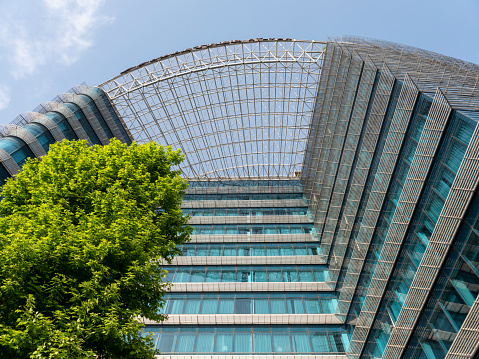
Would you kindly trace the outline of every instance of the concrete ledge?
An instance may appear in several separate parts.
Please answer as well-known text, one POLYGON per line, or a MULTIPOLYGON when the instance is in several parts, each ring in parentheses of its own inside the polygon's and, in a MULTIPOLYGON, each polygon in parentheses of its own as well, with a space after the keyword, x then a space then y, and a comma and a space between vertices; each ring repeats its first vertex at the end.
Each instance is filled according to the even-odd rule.
POLYGON ((254 291, 268 292, 269 291, 278 291, 282 292, 289 291, 299 292, 303 291, 307 292, 314 291, 333 291, 332 287, 325 282, 262 282, 258 283, 256 282, 252 283, 234 282, 221 282, 217 283, 173 283, 169 292, 225 292, 254 291))
POLYGON ((144 320, 144 324, 151 325, 159 324, 164 325, 250 325, 324 325, 328 324, 333 325, 340 325, 344 324, 336 315, 332 314, 179 314, 170 314, 165 322, 159 323, 148 320, 144 320))

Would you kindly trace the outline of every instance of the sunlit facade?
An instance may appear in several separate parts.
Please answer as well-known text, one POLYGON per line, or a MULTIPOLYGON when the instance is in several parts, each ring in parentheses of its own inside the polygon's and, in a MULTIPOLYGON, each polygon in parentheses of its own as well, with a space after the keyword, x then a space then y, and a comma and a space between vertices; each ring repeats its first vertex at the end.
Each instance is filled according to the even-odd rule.
POLYGON ((85 139, 101 146, 114 136, 127 143, 156 141, 180 149, 187 155, 180 168, 190 184, 182 207, 194 229, 191 242, 182 246, 183 254, 166 267, 172 286, 161 311, 170 315, 166 323, 145 322, 145 329, 164 358, 219 358, 244 356, 276 359, 349 358, 474 358, 479 349, 479 192, 479 139, 477 125, 479 117, 479 66, 407 46, 349 37, 323 42, 286 39, 254 39, 199 46, 145 62, 96 87, 80 86, 20 116, 4 129, 0 145, 0 175, 5 178, 15 174, 28 157, 42 157, 52 142, 68 139, 85 139))

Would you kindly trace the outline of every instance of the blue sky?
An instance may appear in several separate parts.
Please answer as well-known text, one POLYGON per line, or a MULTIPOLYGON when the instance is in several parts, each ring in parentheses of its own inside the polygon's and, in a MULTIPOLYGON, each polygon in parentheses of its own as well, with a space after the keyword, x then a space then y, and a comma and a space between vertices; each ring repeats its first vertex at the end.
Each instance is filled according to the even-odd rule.
POLYGON ((10 123, 19 113, 31 110, 39 104, 83 82, 92 85, 100 84, 130 67, 159 56, 203 44, 239 39, 279 37, 301 39, 327 40, 328 36, 358 35, 407 44, 479 64, 479 0, 432 1, 426 0, 332 0, 328 1, 242 0, 184 0, 0 0, 0 124, 10 123))

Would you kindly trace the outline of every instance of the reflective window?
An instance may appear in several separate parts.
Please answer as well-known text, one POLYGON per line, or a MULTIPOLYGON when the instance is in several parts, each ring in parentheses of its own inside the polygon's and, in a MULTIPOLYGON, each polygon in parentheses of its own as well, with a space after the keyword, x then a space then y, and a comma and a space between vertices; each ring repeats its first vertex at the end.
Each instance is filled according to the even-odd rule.
POLYGON ((267 266, 239 266, 235 267, 221 266, 206 266, 208 267, 196 266, 191 267, 183 266, 164 266, 163 269, 168 271, 166 281, 174 283, 187 282, 325 282, 327 278, 327 270, 325 266, 309 266, 305 265, 291 266, 275 266, 269 265, 267 266))
POLYGON ((183 201, 194 201, 217 200, 264 200, 287 199, 303 199, 303 193, 228 193, 226 194, 187 194, 183 197, 183 201))
POLYGON ((29 132, 35 136, 39 143, 46 152, 48 152, 50 144, 56 143, 53 137, 46 127, 41 124, 37 123, 30 123, 25 126, 22 128, 29 132))
POLYGON ((200 235, 243 234, 297 234, 312 233, 313 229, 312 224, 227 224, 223 225, 217 224, 194 224, 192 235, 200 235))
POLYGON ((246 326, 242 325, 230 326, 203 326, 199 327, 191 326, 149 326, 142 329, 142 335, 151 335, 155 346, 162 354, 209 354, 216 353, 231 354, 235 353, 246 354, 269 354, 273 353, 292 354, 313 354, 344 353, 349 345, 349 337, 344 327, 331 325, 326 327, 318 325, 289 327, 283 326, 246 326))
POLYGON ((294 215, 307 215, 308 207, 285 207, 279 208, 280 207, 276 208, 183 208, 182 210, 183 214, 193 216, 193 217, 198 216, 264 216, 268 215, 271 216, 294 215))

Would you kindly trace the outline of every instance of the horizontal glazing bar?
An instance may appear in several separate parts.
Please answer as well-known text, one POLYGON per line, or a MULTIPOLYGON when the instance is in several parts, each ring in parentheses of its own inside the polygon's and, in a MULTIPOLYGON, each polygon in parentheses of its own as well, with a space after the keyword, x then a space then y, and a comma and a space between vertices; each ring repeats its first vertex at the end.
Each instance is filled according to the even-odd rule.
POLYGON ((250 244, 246 243, 240 244, 233 243, 221 244, 196 244, 192 243, 181 245, 178 249, 182 250, 183 256, 289 256, 296 255, 294 256, 317 255, 318 253, 319 243, 263 243, 250 244))
POLYGON ((226 194, 184 194, 183 201, 193 201, 216 200, 262 200, 285 199, 303 199, 303 193, 228 193, 226 194))
POLYGON ((218 180, 196 181, 192 180, 188 181, 188 187, 233 187, 266 187, 289 186, 301 186, 300 180, 242 180, 232 180, 224 181, 218 180))
POLYGON ((327 269, 323 266, 299 266, 268 266, 266 269, 265 266, 239 266, 235 267, 223 266, 164 266, 163 269, 168 271, 165 280, 172 283, 180 283, 193 282, 197 283, 204 282, 325 282, 327 277, 327 269))
POLYGON ((308 215, 308 207, 291 207, 277 208, 271 207, 269 208, 186 208, 182 209, 183 214, 193 216, 191 217, 200 216, 272 216, 295 215, 308 215))
POLYGON ((220 225, 208 224, 199 224, 194 226, 192 235, 225 234, 292 234, 313 233, 313 224, 238 224, 224 224, 220 225))
POLYGON ((161 309, 161 313, 168 314, 324 314, 334 314, 337 303, 336 297, 331 293, 301 293, 295 292, 277 293, 255 292, 246 292, 229 293, 223 292, 221 293, 167 293, 164 298, 166 302, 161 309))
POLYGON ((344 353, 349 345, 349 339, 345 328, 341 326, 317 326, 313 325, 307 326, 244 326, 240 325, 234 326, 171 326, 148 326, 142 329, 142 335, 150 335, 153 340, 154 347, 164 354, 175 353, 179 354, 214 353, 231 354, 235 353, 258 354, 282 353, 287 354, 311 354, 344 353))

